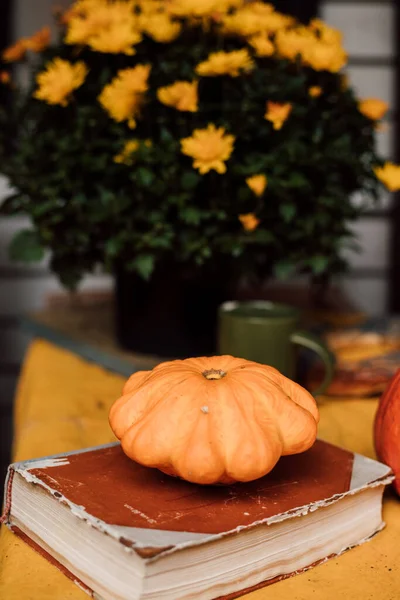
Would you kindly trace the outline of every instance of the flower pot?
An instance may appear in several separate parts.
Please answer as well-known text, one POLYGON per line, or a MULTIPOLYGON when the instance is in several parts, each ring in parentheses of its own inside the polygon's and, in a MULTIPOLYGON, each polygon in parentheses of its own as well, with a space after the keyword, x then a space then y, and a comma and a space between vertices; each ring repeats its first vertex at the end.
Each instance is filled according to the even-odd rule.
POLYGON ((188 271, 175 265, 171 265, 155 271, 149 281, 143 280, 139 275, 118 268, 115 274, 116 328, 117 341, 124 349, 138 353, 153 355, 165 358, 180 358, 216 354, 217 320, 218 305, 232 297, 234 287, 227 273, 207 273, 201 270, 188 271))

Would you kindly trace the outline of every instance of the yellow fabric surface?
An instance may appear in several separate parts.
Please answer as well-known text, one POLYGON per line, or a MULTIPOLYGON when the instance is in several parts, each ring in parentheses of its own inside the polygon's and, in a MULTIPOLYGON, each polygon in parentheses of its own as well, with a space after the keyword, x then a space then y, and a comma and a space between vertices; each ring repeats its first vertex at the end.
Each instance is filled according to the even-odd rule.
MULTIPOLYGON (((86 362, 72 354, 44 341, 39 340, 32 343, 26 358, 18 389, 15 414, 16 418, 15 442, 13 456, 14 460, 22 460, 109 442, 115 440, 108 426, 108 408, 120 394, 124 379, 86 362)), ((304 573, 247 595, 245 600, 308 600, 314 598, 318 600, 357 599, 396 600, 400 599, 400 503, 389 490, 384 500, 384 518, 388 527, 369 542, 304 573)), ((84 600, 87 596, 58 570, 2 526, 0 541, 0 600, 84 600)), ((375 400, 331 400, 320 398, 321 420, 318 437, 373 458, 372 424, 376 408, 375 400)))

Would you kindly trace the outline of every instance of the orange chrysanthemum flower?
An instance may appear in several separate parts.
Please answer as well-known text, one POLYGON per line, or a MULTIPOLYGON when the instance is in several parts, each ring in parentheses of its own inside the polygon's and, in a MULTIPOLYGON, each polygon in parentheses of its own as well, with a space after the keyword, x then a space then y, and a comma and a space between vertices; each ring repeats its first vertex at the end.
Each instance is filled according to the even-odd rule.
POLYGON ((246 182, 248 186, 256 196, 262 196, 267 186, 268 181, 266 176, 262 174, 257 174, 246 178, 246 182))
POLYGON ((362 114, 368 118, 372 120, 378 120, 382 119, 385 115, 389 107, 387 103, 380 99, 369 98, 364 100, 360 101, 359 105, 359 109, 362 114))
POLYGON ((247 214, 243 214, 238 217, 244 229, 249 232, 254 231, 258 226, 260 222, 260 220, 253 214, 255 213, 249 213, 247 214))
POLYGON ((400 166, 394 164, 390 162, 386 162, 383 167, 378 167, 374 169, 374 171, 377 177, 387 188, 391 192, 395 192, 400 190, 400 166))
POLYGON ((36 80, 39 87, 34 94, 34 98, 47 102, 48 104, 66 106, 68 103, 72 92, 81 86, 85 80, 88 70, 84 62, 80 61, 74 64, 60 58, 56 58, 47 65, 45 70, 37 75, 36 80))
POLYGON ((49 45, 51 37, 51 32, 49 27, 45 27, 30 37, 25 39, 25 45, 27 49, 37 53, 41 52, 46 49, 49 45))
POLYGON ((200 174, 207 174, 211 169, 221 174, 226 173, 226 166, 225 162, 229 159, 233 151, 235 138, 233 135, 227 135, 223 127, 216 128, 214 124, 209 124, 207 129, 198 129, 194 131, 192 136, 181 140, 181 145, 182 153, 193 158, 193 167, 199 170, 200 174))
POLYGON ((196 69, 196 73, 201 76, 216 76, 227 75, 233 77, 239 76, 244 72, 251 71, 255 66, 247 49, 242 49, 229 52, 219 51, 210 54, 206 60, 197 65, 196 69))
POLYGON ((280 130, 285 122, 288 118, 292 111, 292 103, 279 103, 268 101, 266 108, 265 119, 271 122, 275 130, 280 130))
POLYGON ((253 48, 257 56, 262 57, 272 56, 275 52, 275 47, 269 38, 265 35, 257 35, 249 38, 249 43, 253 48))
POLYGON ((315 98, 320 97, 323 91, 321 87, 319 86, 313 86, 309 88, 308 92, 310 97, 315 98))
POLYGON ((2 54, 2 59, 6 62, 15 62, 23 60, 26 54, 27 50, 26 44, 24 39, 21 39, 5 49, 2 54))
POLYGON ((130 128, 134 128, 137 124, 135 119, 139 112, 144 100, 144 94, 148 88, 148 79, 151 69, 151 65, 137 65, 136 67, 120 70, 115 78, 104 88, 99 97, 99 102, 112 118, 117 122, 127 121, 130 128))
POLYGON ((168 106, 175 108, 180 111, 197 112, 198 108, 198 82, 194 82, 178 81, 171 85, 159 88, 157 92, 157 96, 160 102, 168 106))

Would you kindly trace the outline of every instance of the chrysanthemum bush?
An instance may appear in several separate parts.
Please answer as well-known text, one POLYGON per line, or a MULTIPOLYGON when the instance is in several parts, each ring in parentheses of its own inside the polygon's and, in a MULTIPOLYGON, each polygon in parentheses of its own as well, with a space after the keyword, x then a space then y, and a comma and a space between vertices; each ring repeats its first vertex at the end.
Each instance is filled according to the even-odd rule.
POLYGON ((316 274, 335 273, 344 267, 340 250, 351 241, 350 223, 364 210, 350 201, 354 193, 361 190, 367 198, 378 198, 382 182, 393 191, 400 188, 400 167, 385 163, 375 152, 376 130, 388 107, 381 100, 357 98, 342 72, 347 60, 340 33, 317 19, 305 26, 260 1, 223 0, 77 0, 68 12, 58 16, 59 41, 51 45, 48 28, 27 39, 21 39, 3 53, 1 84, 8 87, 11 100, 0 116, 0 169, 18 191, 2 205, 3 214, 27 213, 32 219, 32 230, 20 232, 10 247, 15 258, 40 259, 44 249, 51 249, 52 268, 66 285, 73 286, 99 263, 113 270, 116 263, 147 278, 167 264, 198 266, 233 264, 237 272, 284 275, 297 271, 316 274), (31 88, 19 90, 10 76, 10 65, 26 59, 31 67, 31 88))

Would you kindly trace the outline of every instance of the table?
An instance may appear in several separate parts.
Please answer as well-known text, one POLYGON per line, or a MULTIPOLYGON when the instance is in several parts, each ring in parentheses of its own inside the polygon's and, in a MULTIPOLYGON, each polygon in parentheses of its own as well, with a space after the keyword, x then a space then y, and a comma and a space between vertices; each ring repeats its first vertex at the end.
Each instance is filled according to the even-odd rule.
MULTIPOLYGON (((26 357, 17 393, 15 413, 15 437, 13 456, 16 461, 57 453, 114 441, 114 437, 108 426, 108 408, 119 395, 125 379, 47 341, 38 339, 31 344, 26 357)), ((336 600, 341 597, 350 600, 400 600, 400 502, 388 489, 384 503, 384 518, 388 527, 369 542, 307 572, 244 596, 245 600, 321 600, 336 600)), ((0 538, 0 599, 5 600, 84 600, 88 596, 60 572, 2 526, 0 538)), ((373 458, 372 426, 377 404, 376 400, 347 399, 331 400, 321 397, 319 401, 321 417, 318 437, 373 458)))

